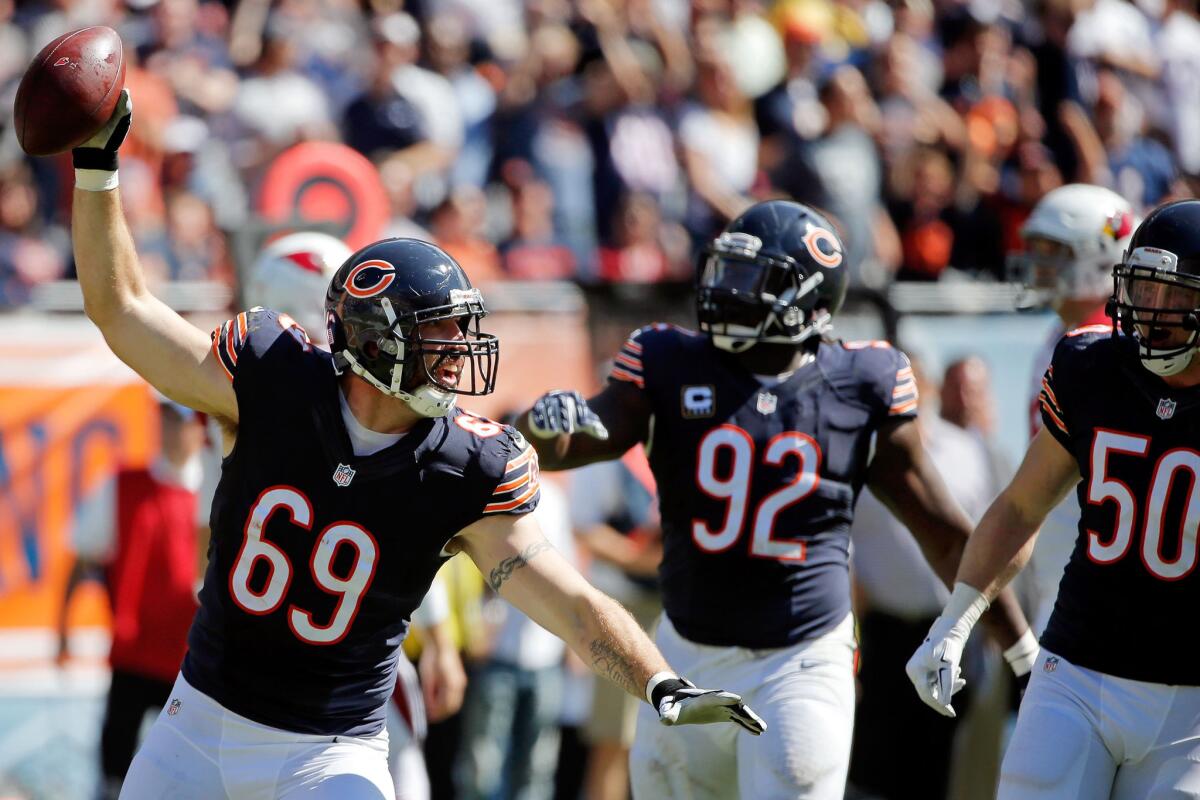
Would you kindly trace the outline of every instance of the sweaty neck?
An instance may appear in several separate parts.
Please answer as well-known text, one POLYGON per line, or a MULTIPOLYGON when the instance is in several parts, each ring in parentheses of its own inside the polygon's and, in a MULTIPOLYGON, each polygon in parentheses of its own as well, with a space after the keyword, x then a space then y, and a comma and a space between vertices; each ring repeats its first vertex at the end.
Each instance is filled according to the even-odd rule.
POLYGON ((340 377, 340 386, 351 413, 361 426, 378 433, 405 433, 424 418, 411 409, 403 400, 384 394, 353 373, 347 372, 340 377))

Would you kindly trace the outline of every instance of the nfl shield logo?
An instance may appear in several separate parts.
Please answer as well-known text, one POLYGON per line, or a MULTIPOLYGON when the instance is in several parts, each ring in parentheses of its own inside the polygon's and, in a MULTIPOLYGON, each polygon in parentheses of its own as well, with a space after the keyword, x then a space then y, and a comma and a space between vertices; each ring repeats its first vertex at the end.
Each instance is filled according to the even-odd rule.
POLYGON ((1043 667, 1044 672, 1051 673, 1056 671, 1059 660, 1057 657, 1052 656, 1048 657, 1043 667))
POLYGON ((765 391, 758 394, 756 408, 758 412, 764 415, 768 415, 774 413, 777 407, 777 396, 765 391))
POLYGON ((1174 415, 1177 405, 1174 400, 1164 398, 1159 400, 1156 412, 1157 416, 1162 420, 1170 419, 1174 415))
POLYGON ((177 714, 180 709, 182 704, 179 699, 172 699, 172 700, 168 707, 167 712, 169 716, 173 716, 177 714))
POLYGON ((343 464, 339 464, 332 477, 335 484, 340 487, 345 487, 349 486, 356 472, 356 471, 347 465, 343 464))

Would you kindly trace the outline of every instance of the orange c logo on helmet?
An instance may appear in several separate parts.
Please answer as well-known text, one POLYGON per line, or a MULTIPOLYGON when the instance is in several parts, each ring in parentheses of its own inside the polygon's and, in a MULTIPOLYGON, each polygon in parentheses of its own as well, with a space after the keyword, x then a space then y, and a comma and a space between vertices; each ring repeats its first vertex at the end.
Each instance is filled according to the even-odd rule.
POLYGON ((812 227, 803 238, 803 242, 811 257, 820 265, 829 268, 833 268, 839 266, 844 261, 840 243, 835 235, 828 230, 820 227, 812 227), (830 252, 823 251, 820 246, 823 241, 830 252))
POLYGON ((360 299, 372 297, 381 293, 395 280, 395 267, 388 262, 372 258, 355 266, 346 277, 345 284, 345 291, 353 297, 360 299))

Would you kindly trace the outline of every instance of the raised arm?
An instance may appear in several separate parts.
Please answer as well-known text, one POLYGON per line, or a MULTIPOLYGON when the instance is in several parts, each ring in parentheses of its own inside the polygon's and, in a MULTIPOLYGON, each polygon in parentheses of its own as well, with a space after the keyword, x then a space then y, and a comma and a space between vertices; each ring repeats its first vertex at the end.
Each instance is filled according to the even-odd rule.
POLYGON ((188 322, 149 292, 122 209, 117 181, 117 151, 128 130, 132 115, 132 104, 126 89, 107 127, 73 153, 77 176, 72 209, 72 238, 79 282, 83 293, 85 312, 101 331, 114 354, 170 399, 236 424, 238 412, 235 394, 212 353, 208 335, 188 322))
POLYGON ((766 725, 732 693, 698 689, 672 673, 666 661, 635 620, 619 603, 594 588, 550 545, 531 516, 498 515, 485 517, 460 533, 450 544, 465 551, 480 569, 491 588, 540 625, 564 640, 597 674, 610 680, 634 696, 652 701, 665 725, 732 721, 757 735, 766 725))
MULTIPOLYGON (((872 491, 913 534, 930 565, 947 586, 952 588, 972 529, 972 522, 952 496, 921 443, 918 422, 909 419, 888 425, 879 431, 876 453, 868 475, 868 484, 872 491)), ((1012 591, 1005 591, 998 596, 983 619, 991 635, 1006 652, 1020 641, 1030 628, 1012 591)))
POLYGON ((593 462, 618 458, 637 443, 646 441, 649 434, 650 406, 641 390, 629 382, 611 381, 600 393, 585 401, 578 392, 558 390, 541 396, 528 412, 520 416, 517 426, 537 450, 541 467, 549 471, 571 469, 593 462))
POLYGON ((990 598, 996 597, 1028 560, 1037 532, 1047 515, 1079 480, 1078 469, 1072 455, 1043 427, 1034 438, 1018 471, 1009 485, 993 502, 968 541, 960 563, 950 601, 907 666, 907 671, 921 699, 940 713, 954 717, 950 699, 962 684, 958 674, 962 647, 990 598))

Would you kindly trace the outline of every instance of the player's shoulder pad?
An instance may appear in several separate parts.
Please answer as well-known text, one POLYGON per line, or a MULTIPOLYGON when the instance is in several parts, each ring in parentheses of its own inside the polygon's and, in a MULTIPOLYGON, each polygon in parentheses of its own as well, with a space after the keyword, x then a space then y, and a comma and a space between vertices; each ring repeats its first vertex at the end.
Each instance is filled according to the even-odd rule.
POLYGON ((904 353, 885 340, 840 341, 843 353, 855 378, 863 389, 888 416, 914 415, 918 405, 918 394, 911 363, 904 353))
POLYGON ((1097 324, 1080 327, 1065 333, 1056 345, 1051 363, 1052 367, 1069 370, 1086 369, 1110 350, 1114 343, 1112 325, 1097 324))
POLYGON ((453 424, 467 431, 476 440, 479 465, 491 489, 482 514, 522 514, 533 510, 539 499, 539 469, 536 451, 516 428, 467 412, 460 412, 454 416, 453 424))
POLYGON ((630 334, 615 357, 609 378, 635 384, 639 388, 645 388, 645 380, 652 365, 680 355, 683 351, 705 341, 703 335, 669 323, 652 323, 636 330, 630 334))
POLYGON ((288 315, 260 307, 255 307, 238 314, 213 330, 211 334, 212 349, 231 382, 238 373, 239 364, 249 359, 261 360, 278 345, 289 350, 312 352, 313 346, 306 331, 288 315))

